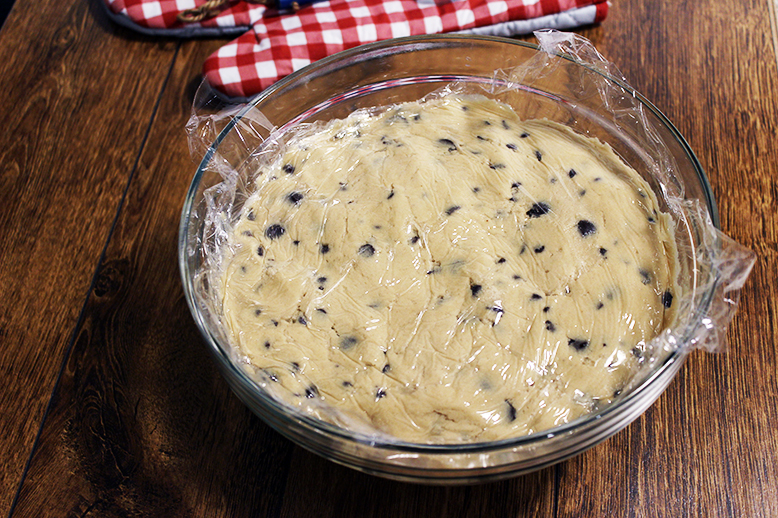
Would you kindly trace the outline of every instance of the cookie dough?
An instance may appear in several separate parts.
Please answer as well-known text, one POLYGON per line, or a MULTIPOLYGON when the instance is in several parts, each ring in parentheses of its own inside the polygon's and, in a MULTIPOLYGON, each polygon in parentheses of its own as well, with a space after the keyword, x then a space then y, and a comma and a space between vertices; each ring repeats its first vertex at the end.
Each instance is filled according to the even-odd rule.
POLYGON ((256 173, 254 194, 247 199, 229 241, 222 279, 223 317, 235 346, 258 378, 293 405, 308 409, 335 407, 340 415, 402 440, 420 443, 479 442, 529 434, 566 423, 610 401, 628 382, 644 358, 646 343, 673 321, 676 253, 670 216, 659 211, 656 196, 634 170, 625 165, 607 145, 545 120, 521 121, 507 105, 479 97, 454 96, 392 107, 380 113, 360 112, 305 133, 289 142, 280 158, 256 173))

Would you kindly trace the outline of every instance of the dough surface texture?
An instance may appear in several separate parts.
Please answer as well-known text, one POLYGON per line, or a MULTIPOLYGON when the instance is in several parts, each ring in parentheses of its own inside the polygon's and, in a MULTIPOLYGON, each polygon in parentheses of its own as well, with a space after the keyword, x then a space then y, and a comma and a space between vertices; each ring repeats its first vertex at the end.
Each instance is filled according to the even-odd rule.
POLYGON ((643 361, 646 343, 672 322, 676 294, 673 224, 646 183, 607 146, 548 120, 520 120, 508 106, 480 97, 454 96, 391 107, 381 113, 359 112, 292 139, 278 159, 257 173, 254 193, 247 200, 229 238, 222 279, 223 319, 247 369, 288 403, 303 408, 334 407, 346 422, 362 423, 401 440, 419 443, 479 442, 526 435, 566 423, 614 399, 643 361))

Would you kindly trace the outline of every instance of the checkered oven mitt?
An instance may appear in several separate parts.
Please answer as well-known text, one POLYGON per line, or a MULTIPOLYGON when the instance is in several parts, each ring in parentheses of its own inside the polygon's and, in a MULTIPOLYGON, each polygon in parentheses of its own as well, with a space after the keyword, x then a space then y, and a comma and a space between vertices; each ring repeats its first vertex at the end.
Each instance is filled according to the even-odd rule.
POLYGON ((229 98, 244 99, 253 96, 283 77, 317 60, 337 52, 363 44, 396 37, 453 32, 463 32, 501 36, 524 35, 543 28, 567 29, 600 22, 605 18, 608 8, 607 0, 337 0, 321 1, 295 9, 284 10, 244 1, 229 4, 213 18, 189 23, 180 22, 179 14, 204 4, 204 0, 105 0, 112 18, 119 23, 144 33, 179 37, 241 35, 205 60, 203 72, 210 84, 229 98))

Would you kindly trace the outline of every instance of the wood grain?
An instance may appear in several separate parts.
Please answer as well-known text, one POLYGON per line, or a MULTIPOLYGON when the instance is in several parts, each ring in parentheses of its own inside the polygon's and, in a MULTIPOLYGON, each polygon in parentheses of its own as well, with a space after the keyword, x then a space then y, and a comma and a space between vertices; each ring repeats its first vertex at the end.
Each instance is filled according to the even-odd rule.
POLYGON ((256 418, 232 395, 210 358, 186 307, 178 276, 176 246, 179 211, 195 165, 189 158, 183 131, 202 61, 224 41, 154 41, 133 36, 110 25, 95 3, 64 2, 65 17, 47 0, 32 9, 29 0, 20 0, 0 36, 0 74, 14 101, 5 107, 6 136, 0 175, 0 192, 14 194, 18 201, 0 207, 0 280, 5 289, 0 311, 4 385, 0 390, 0 411, 12 431, 0 436, 1 510, 15 517, 62 516, 375 516, 508 517, 541 516, 778 516, 778 464, 776 360, 776 202, 778 73, 765 0, 615 1, 603 26, 580 31, 678 126, 708 172, 719 206, 724 231, 760 254, 729 333, 731 347, 726 354, 693 353, 675 381, 653 407, 621 433, 574 459, 527 476, 480 486, 444 488, 390 482, 340 467, 290 444, 256 418), (10 43, 35 29, 45 36, 22 52, 10 43))
POLYGON ((597 44, 601 53, 618 64, 631 83, 665 113, 686 137, 708 175, 718 203, 724 232, 758 253, 759 261, 743 293, 741 307, 729 332, 731 347, 723 356, 694 352, 674 384, 647 413, 618 436, 586 454, 565 464, 558 516, 604 515, 613 516, 778 516, 778 452, 775 367, 776 277, 776 163, 778 78, 765 2, 755 1, 727 7, 721 2, 617 2, 597 44), (639 42, 631 28, 641 27, 639 42), (598 495, 593 502, 579 495, 598 495))
POLYGON ((0 513, 7 513, 27 461, 101 253, 109 233, 175 46, 135 37, 129 40, 106 20, 93 3, 64 0, 39 2, 34 9, 17 4, 0 33, 0 79, 4 96, 0 156, 0 190, 5 201, 0 208, 0 284, 3 288, 0 300, 0 339, 2 343, 0 414, 11 420, 3 428, 0 452, 0 513), (135 54, 128 63, 125 52, 135 54))

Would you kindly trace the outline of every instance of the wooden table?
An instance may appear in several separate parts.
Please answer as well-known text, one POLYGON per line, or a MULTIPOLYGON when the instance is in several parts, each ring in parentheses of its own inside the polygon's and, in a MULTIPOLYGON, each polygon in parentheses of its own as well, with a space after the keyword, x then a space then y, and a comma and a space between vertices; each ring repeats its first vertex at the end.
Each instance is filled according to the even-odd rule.
POLYGON ((723 230, 760 256, 729 332, 730 348, 726 354, 694 353, 665 394, 645 414, 618 435, 578 457, 527 476, 481 486, 441 488, 391 482, 339 467, 290 444, 252 415, 227 388, 204 346, 184 301, 176 259, 178 215, 195 165, 189 157, 184 131, 202 61, 226 41, 186 41, 140 36, 111 23, 96 0, 18 0, 0 34, 0 89, 3 93, 0 168, 0 359, 0 513, 12 516, 339 516, 778 516, 778 386, 776 382, 778 231, 778 75, 775 32, 771 28, 771 0, 615 0, 604 24, 580 31, 677 125, 706 168, 719 205, 723 230))

